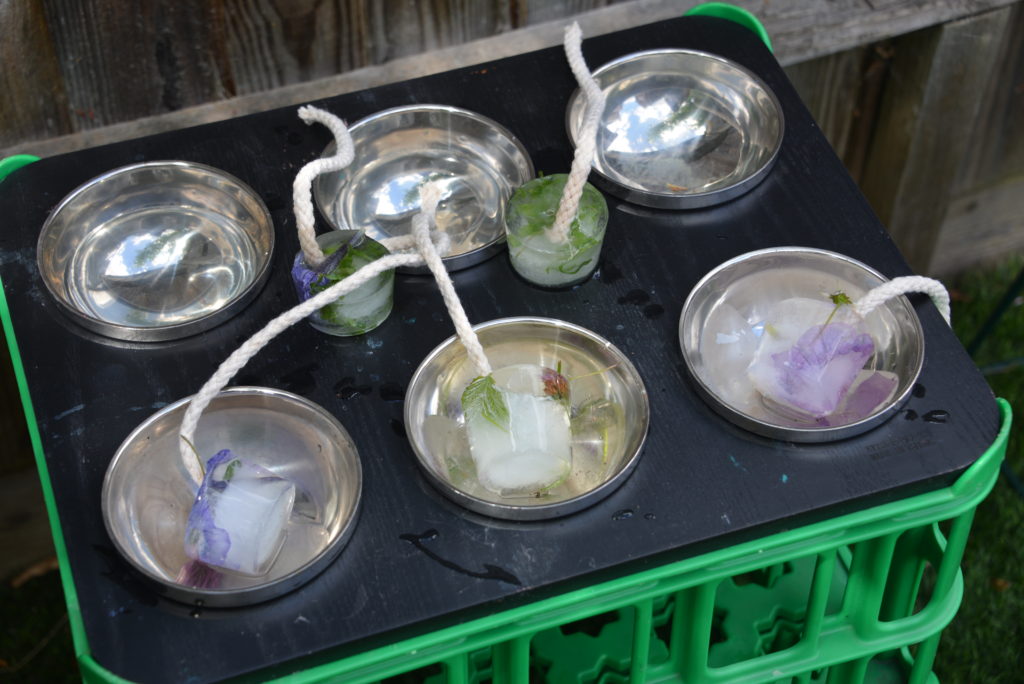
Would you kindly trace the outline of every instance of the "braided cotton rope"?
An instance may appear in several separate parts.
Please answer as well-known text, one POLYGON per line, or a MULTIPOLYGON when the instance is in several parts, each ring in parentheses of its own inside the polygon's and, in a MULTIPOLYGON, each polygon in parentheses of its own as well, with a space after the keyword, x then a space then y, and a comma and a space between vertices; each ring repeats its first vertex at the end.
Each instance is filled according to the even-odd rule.
POLYGON ((421 190, 421 212, 413 218, 413 234, 418 251, 423 257, 427 266, 435 278, 447 309, 455 327, 456 333, 465 348, 468 357, 475 367, 477 375, 490 375, 491 367, 477 336, 470 323, 439 253, 432 245, 428 229, 435 219, 436 208, 441 196, 441 190, 433 185, 428 185, 421 190))
MULTIPOLYGON (((193 436, 201 415, 212 400, 250 359, 275 337, 292 325, 362 285, 385 271, 399 267, 423 265, 423 257, 415 253, 403 253, 384 256, 361 268, 351 275, 273 319, 238 348, 224 361, 191 400, 183 418, 180 430, 181 439, 181 456, 195 482, 202 481, 202 473, 189 444, 194 442, 193 436)), ((447 236, 443 236, 438 248, 446 249, 448 245, 447 236)))
POLYGON ((564 47, 570 67, 585 96, 586 102, 586 114, 577 139, 574 157, 553 225, 548 231, 553 242, 567 242, 572 219, 576 216, 582 194, 590 171, 596 148, 597 131, 605 105, 605 95, 587 68, 581 49, 582 32, 577 22, 566 28, 564 36, 564 47))
POLYGON ((904 276, 895 278, 869 291, 854 303, 854 309, 857 314, 863 317, 882 304, 894 297, 905 294, 918 292, 928 294, 947 324, 951 324, 950 299, 948 292, 941 282, 933 279, 921 276, 904 276))
POLYGON ((320 267, 326 259, 316 240, 314 226, 315 220, 311 189, 314 178, 323 173, 339 171, 349 165, 354 157, 354 149, 352 140, 347 128, 341 119, 326 111, 307 105, 298 110, 299 117, 308 125, 317 122, 329 128, 335 139, 337 151, 335 155, 329 158, 316 159, 302 167, 296 176, 293 186, 293 200, 299 240, 306 264, 314 269, 320 267))
POLYGON ((191 400, 183 418, 180 430, 181 440, 181 457, 191 477, 197 483, 202 480, 202 472, 190 445, 194 443, 194 434, 203 411, 242 367, 278 334, 316 311, 357 288, 383 272, 397 267, 427 265, 437 281, 445 304, 453 321, 458 336, 479 374, 490 374, 491 368, 481 345, 469 322, 440 255, 450 249, 450 238, 445 234, 430 231, 442 192, 434 186, 426 186, 421 193, 421 211, 413 220, 413 235, 386 239, 382 243, 391 250, 412 249, 417 251, 387 255, 363 267, 348 277, 275 318, 233 352, 218 368, 191 400))

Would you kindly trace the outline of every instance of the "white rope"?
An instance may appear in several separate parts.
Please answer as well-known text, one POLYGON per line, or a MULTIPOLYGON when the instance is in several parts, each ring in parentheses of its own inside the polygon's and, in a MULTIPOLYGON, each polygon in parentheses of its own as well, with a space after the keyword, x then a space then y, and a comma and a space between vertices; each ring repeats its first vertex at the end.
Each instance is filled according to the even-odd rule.
POLYGON ((437 204, 441 197, 441 190, 433 184, 428 184, 421 189, 421 212, 413 218, 412 231, 419 252, 424 258, 426 264, 435 278, 447 309, 455 327, 456 333, 465 348, 468 357, 473 364, 477 375, 490 375, 491 367, 477 336, 470 323, 439 253, 431 241, 429 234, 430 225, 434 223, 437 204))
POLYGON ((423 258, 417 253, 405 253, 384 256, 364 266, 351 275, 273 319, 238 348, 224 361, 191 400, 183 418, 180 430, 182 459, 195 482, 201 482, 203 475, 189 444, 194 444, 194 433, 201 415, 213 398, 217 396, 235 374, 271 340, 292 325, 362 285, 385 271, 398 267, 423 265, 423 258))
POLYGON ((314 207, 312 197, 312 184, 315 177, 323 173, 340 171, 351 163, 354 157, 354 149, 352 140, 347 128, 342 120, 327 111, 307 105, 298 110, 299 117, 308 125, 318 122, 329 128, 335 140, 337 151, 335 155, 329 158, 320 158, 306 164, 297 174, 293 186, 293 199, 299 242, 307 265, 313 269, 320 267, 325 261, 325 255, 316 242, 314 207))
POLYGON ((203 478, 202 469, 191 446, 194 442, 194 434, 203 411, 243 366, 275 337, 292 325, 354 290, 385 271, 399 267, 427 265, 437 281, 444 301, 455 326, 456 332, 477 372, 482 375, 490 374, 491 368, 481 345, 469 322, 440 255, 450 250, 450 238, 446 234, 430 231, 442 192, 436 187, 428 184, 421 192, 421 212, 413 218, 413 235, 386 239, 381 242, 391 250, 417 250, 389 254, 364 266, 351 275, 273 319, 231 354, 192 398, 183 417, 180 429, 182 462, 197 485, 203 478))
POLYGON ((584 121, 577 137, 574 157, 554 222, 549 229, 549 237, 552 242, 565 243, 568 239, 571 222, 577 213, 581 197, 590 171, 596 148, 596 138, 601 116, 605 106, 605 95, 587 68, 581 49, 582 32, 577 22, 566 28, 564 36, 564 47, 570 67, 585 96, 586 110, 584 121))
POLYGON ((890 299, 905 294, 919 292, 929 295, 938 310, 947 324, 951 324, 950 298, 947 289, 937 280, 921 276, 905 276, 895 278, 869 291, 853 304, 855 312, 862 317, 890 299))

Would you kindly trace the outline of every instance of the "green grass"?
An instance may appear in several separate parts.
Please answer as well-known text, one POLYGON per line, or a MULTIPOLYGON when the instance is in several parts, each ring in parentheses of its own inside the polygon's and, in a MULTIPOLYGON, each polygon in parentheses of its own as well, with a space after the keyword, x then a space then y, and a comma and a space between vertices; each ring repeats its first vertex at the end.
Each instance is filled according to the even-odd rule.
MULTIPOLYGON (((979 683, 1019 682, 1024 680, 1024 510, 1024 500, 1010 485, 1006 477, 1001 475, 992 493, 978 508, 962 566, 965 579, 965 595, 958 615, 943 634, 934 670, 942 683, 979 683)), ((954 285, 953 324, 962 341, 968 344, 1024 263, 1024 259, 1013 258, 995 267, 977 269, 964 274, 954 285)), ((987 380, 997 396, 1005 397, 1014 408, 1015 418, 1007 453, 1007 464, 1020 476, 1024 477, 1024 365, 988 376, 987 380)), ((1024 305, 1018 300, 1006 313, 997 327, 978 350, 974 358, 980 367, 1024 355, 1024 305)))
POLYGON ((11 587, 7 577, 0 587, 0 604, 3 616, 0 633, 0 682, 23 683, 35 682, 58 684, 80 681, 58 572, 51 571, 29 580, 17 588, 11 587))
MULTIPOLYGON (((1024 680, 1024 508, 1024 499, 1011 488, 1005 477, 1000 477, 990 497, 979 506, 964 559, 965 595, 959 614, 944 632, 934 668, 943 684, 1016 682, 1024 680)), ((62 616, 65 612, 58 574, 52 571, 15 589, 6 584, 0 587, 0 605, 3 617, 0 633, 0 682, 71 682, 77 679, 69 630, 62 616), (13 674, 4 666, 23 665, 13 674)), ((996 267, 976 269, 952 283, 954 328, 967 345, 1024 263, 1024 258, 1014 258, 996 267)), ((1011 434, 1007 458, 1011 467, 1024 478, 1024 365, 987 377, 996 394, 1009 400, 1015 409, 1017 422, 1011 434)), ((1019 302, 1008 310, 1002 322, 976 354, 978 366, 1024 355, 1024 306, 1019 302)))

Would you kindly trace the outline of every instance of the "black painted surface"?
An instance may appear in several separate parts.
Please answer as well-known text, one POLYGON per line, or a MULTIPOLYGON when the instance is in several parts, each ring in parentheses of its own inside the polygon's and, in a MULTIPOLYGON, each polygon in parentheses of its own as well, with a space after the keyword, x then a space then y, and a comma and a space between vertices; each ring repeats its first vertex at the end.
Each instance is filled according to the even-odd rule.
MULTIPOLYGON (((364 509, 349 547, 320 577, 294 593, 258 607, 213 611, 174 604, 152 593, 115 552, 102 526, 99 491, 109 458, 132 429, 159 406, 193 393, 231 351, 270 319, 295 303, 286 269, 298 248, 290 202, 293 175, 327 144, 327 130, 303 125, 291 108, 46 159, 15 172, 0 188, 0 267, 31 392, 91 651, 99 664, 124 677, 149 681, 209 681, 275 665, 278 674, 569 588, 808 521, 948 484, 992 442, 998 429, 997 409, 987 385, 930 303, 914 299, 928 343, 921 383, 903 413, 867 435, 830 445, 804 446, 768 441, 736 429, 712 413, 689 387, 678 346, 677 325, 682 303, 696 281, 716 264, 746 251, 780 244, 835 249, 894 277, 909 269, 800 102, 775 60, 752 34, 728 22, 694 17, 586 40, 583 52, 592 68, 635 50, 671 45, 720 53, 754 70, 775 90, 786 112, 786 139, 775 171, 752 192, 722 207, 690 212, 655 211, 609 199, 611 216, 600 270, 590 281, 570 291, 552 292, 532 288, 514 275, 504 253, 453 278, 472 321, 513 315, 539 315, 577 322, 610 340, 632 359, 646 382, 652 405, 651 429, 644 455, 632 477, 605 501, 574 516, 541 524, 512 524, 463 513, 440 497, 420 475, 401 426, 403 391, 420 360, 454 331, 431 279, 399 276, 395 310, 382 327, 359 339, 332 339, 301 323, 280 336, 244 369, 234 383, 273 386, 306 396, 340 417, 359 447, 365 470, 364 509), (273 274, 262 295, 239 316, 194 339, 131 348, 95 337, 70 324, 45 293, 35 265, 35 238, 48 212, 66 193, 92 177, 126 163, 169 158, 205 162, 243 178, 268 202, 278 232, 273 274)), ((575 84, 559 47, 478 67, 343 96, 320 103, 351 122, 388 107, 416 102, 461 105, 504 123, 525 143, 540 172, 566 171, 571 155, 563 128, 563 109, 575 84)))

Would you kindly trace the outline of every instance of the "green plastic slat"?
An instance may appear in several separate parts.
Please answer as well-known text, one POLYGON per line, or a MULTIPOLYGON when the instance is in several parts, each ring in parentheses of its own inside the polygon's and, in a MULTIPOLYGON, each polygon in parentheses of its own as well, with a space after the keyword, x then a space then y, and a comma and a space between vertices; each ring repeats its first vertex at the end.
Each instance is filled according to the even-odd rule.
POLYGON ((39 158, 33 155, 23 154, 6 157, 0 161, 0 183, 9 175, 16 170, 26 165, 39 160, 39 158))
POLYGON ((729 3, 719 2, 710 2, 697 5, 684 13, 684 16, 709 16, 729 20, 739 24, 752 31, 762 40, 769 50, 773 52, 773 46, 768 32, 758 18, 747 10, 729 3))

